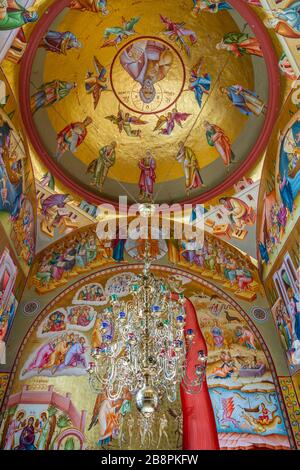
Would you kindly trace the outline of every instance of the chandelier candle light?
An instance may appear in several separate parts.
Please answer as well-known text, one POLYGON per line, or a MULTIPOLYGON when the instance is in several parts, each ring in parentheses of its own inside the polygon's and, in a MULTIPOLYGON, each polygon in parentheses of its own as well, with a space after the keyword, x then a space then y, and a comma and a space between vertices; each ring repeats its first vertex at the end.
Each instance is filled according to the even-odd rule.
POLYGON ((168 285, 161 279, 156 278, 151 272, 151 260, 149 254, 149 243, 146 241, 145 258, 143 272, 135 278, 131 285, 130 301, 120 300, 117 295, 113 294, 110 300, 110 306, 103 311, 102 328, 102 346, 91 351, 94 361, 89 366, 89 381, 93 391, 99 393, 106 391, 107 397, 111 400, 121 399, 124 394, 130 392, 135 398, 136 405, 139 411, 146 415, 151 415, 156 411, 163 400, 176 401, 178 386, 184 377, 186 365, 186 344, 184 332, 186 312, 184 307, 185 299, 184 295, 179 295, 178 301, 172 300, 168 285))

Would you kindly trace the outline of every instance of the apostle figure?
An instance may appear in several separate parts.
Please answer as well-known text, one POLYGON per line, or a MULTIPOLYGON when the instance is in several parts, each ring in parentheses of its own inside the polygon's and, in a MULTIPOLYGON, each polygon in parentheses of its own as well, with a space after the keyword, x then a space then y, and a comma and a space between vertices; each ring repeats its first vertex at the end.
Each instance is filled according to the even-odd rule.
POLYGON ((77 83, 73 82, 69 82, 57 80, 52 80, 54 81, 43 84, 31 98, 31 110, 33 114, 40 109, 48 107, 60 101, 69 95, 70 92, 77 87, 77 83))
POLYGON ((87 173, 91 173, 93 176, 93 180, 91 184, 97 187, 101 191, 102 191, 104 183, 107 177, 109 171, 111 167, 115 164, 116 160, 116 151, 117 143, 113 141, 111 144, 104 147, 100 149, 99 153, 99 157, 91 162, 87 169, 87 173))
POLYGON ((28 23, 35 22, 38 18, 38 14, 34 11, 30 12, 13 0, 0 0, 0 31, 4 31, 13 30, 21 27, 28 23))
POLYGON ((260 57, 263 57, 263 53, 258 39, 254 37, 250 37, 248 33, 234 32, 225 34, 221 42, 216 45, 217 50, 225 50, 231 53, 236 57, 241 57, 244 55, 252 55, 260 57))
POLYGON ((141 41, 135 42, 125 49, 120 58, 121 65, 135 81, 141 84, 140 95, 142 102, 149 104, 155 99, 156 93, 155 84, 166 77, 173 63, 173 54, 170 48, 164 44, 160 42, 152 40, 139 40, 141 41))
POLYGON ((87 127, 94 121, 90 117, 86 117, 83 122, 78 122, 72 123, 65 127, 62 131, 58 133, 57 138, 57 150, 55 156, 56 159, 60 159, 66 151, 75 152, 81 143, 83 142, 87 135, 87 127))
POLYGON ((62 32, 55 31, 49 30, 42 40, 40 47, 44 48, 47 51, 56 53, 66 55, 68 50, 74 49, 78 49, 82 47, 82 44, 78 40, 76 36, 70 31, 62 32))
POLYGON ((220 199, 220 202, 223 206, 228 212, 228 218, 232 224, 239 228, 243 228, 247 224, 254 223, 254 216, 253 209, 240 199, 235 197, 224 197, 220 199))
POLYGON ((154 184, 156 179, 156 175, 155 171, 156 167, 156 162, 150 150, 147 149, 146 156, 139 161, 138 166, 141 171, 139 183, 140 193, 140 198, 143 200, 152 200, 154 188, 154 184))
POLYGON ((206 121, 204 123, 204 127, 206 131, 206 136, 208 144, 216 149, 223 161, 227 168, 234 159, 234 156, 229 138, 225 135, 224 131, 219 127, 206 121))
POLYGON ((203 185, 203 181, 200 172, 200 170, 197 158, 194 152, 191 148, 185 146, 183 142, 179 142, 179 150, 177 155, 176 160, 183 165, 184 172, 185 176, 186 186, 186 192, 189 196, 191 189, 201 188, 203 185))
POLYGON ((236 108, 243 114, 247 116, 251 116, 253 115, 258 116, 265 111, 266 107, 264 102, 260 99, 258 95, 254 92, 244 88, 239 84, 227 87, 220 87, 220 91, 223 95, 227 96, 236 108))
POLYGON ((269 18, 265 21, 266 26, 275 30, 276 33, 282 36, 289 38, 300 38, 300 0, 289 0, 285 8, 281 9, 280 8, 272 10, 273 17, 269 18))
POLYGON ((107 9, 107 0, 71 0, 71 2, 69 8, 84 11, 90 11, 96 13, 100 12, 104 15, 106 15, 110 12, 107 9))

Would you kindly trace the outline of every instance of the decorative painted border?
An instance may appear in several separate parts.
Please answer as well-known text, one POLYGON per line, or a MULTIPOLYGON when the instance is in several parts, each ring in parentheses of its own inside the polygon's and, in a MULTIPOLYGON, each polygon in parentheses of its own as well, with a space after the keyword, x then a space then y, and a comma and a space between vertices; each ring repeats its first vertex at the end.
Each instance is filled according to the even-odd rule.
MULTIPOLYGON (((272 376, 279 403, 282 413, 289 441, 292 449, 296 449, 296 444, 289 419, 289 415, 287 411, 285 402, 283 398, 281 387, 277 376, 275 366, 272 357, 263 337, 252 320, 239 304, 221 289, 211 284, 197 275, 193 274, 183 269, 167 267, 167 266, 152 265, 152 270, 173 274, 180 274, 201 285, 208 288, 219 295, 231 305, 242 317, 250 326, 260 343, 267 360, 272 376)), ((27 342, 34 333, 40 324, 58 301, 65 297, 64 296, 75 289, 78 289, 89 281, 104 275, 111 274, 115 275, 124 271, 133 271, 140 270, 144 267, 142 263, 128 265, 121 265, 114 267, 105 268, 95 273, 86 276, 73 284, 55 297, 43 310, 38 316, 27 332, 20 346, 14 362, 9 381, 3 402, 1 411, 3 412, 6 408, 16 372, 22 353, 27 342)))
POLYGON ((251 314, 254 320, 258 323, 264 323, 268 321, 269 317, 269 313, 267 309, 265 308, 255 306, 251 308, 251 314), (264 313, 264 318, 261 319, 256 317, 256 313, 258 309, 264 313))
MULTIPOLYGON (((277 119, 280 103, 280 76, 277 57, 269 34, 253 10, 246 4, 240 0, 229 0, 229 2, 239 13, 249 25, 258 39, 260 41, 268 74, 269 93, 268 100, 268 107, 262 131, 244 163, 229 177, 216 187, 199 196, 189 200, 181 201, 182 205, 187 202, 191 204, 202 203, 216 197, 234 185, 252 166, 265 150, 277 119)), ((44 14, 33 31, 22 61, 20 70, 19 93, 21 114, 26 131, 36 152, 52 173, 74 192, 78 194, 88 202, 97 205, 104 203, 108 203, 117 207, 117 203, 97 196, 73 181, 71 177, 65 175, 63 169, 59 168, 45 150, 36 129, 30 107, 30 79, 33 62, 42 37, 43 37, 56 17, 61 13, 63 9, 69 6, 70 0, 57 0, 44 14)))
POLYGON ((300 409, 294 387, 293 381, 291 377, 279 377, 279 381, 281 388, 285 404, 289 418, 291 427, 293 432, 295 441, 296 443, 297 449, 300 449, 300 409))
POLYGON ((10 375, 11 374, 4 372, 3 374, 1 371, 0 376, 0 407, 3 400, 8 386, 10 375))

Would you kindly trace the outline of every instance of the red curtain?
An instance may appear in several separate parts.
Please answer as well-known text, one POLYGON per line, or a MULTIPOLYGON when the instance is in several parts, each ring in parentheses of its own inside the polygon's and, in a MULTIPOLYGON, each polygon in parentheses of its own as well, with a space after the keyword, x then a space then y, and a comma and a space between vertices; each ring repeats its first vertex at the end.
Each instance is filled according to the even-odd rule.
MULTIPOLYGON (((183 450, 219 450, 219 443, 214 414, 210 398, 206 381, 204 381, 201 391, 195 394, 189 394, 181 384, 181 397, 183 416, 183 450)), ((193 376, 198 359, 198 351, 203 350, 207 356, 207 346, 198 323, 196 311, 191 301, 186 299, 185 307, 186 315, 186 323, 185 330, 192 329, 194 333, 194 338, 193 343, 187 354, 187 372, 188 376, 193 376)), ((178 298, 178 295, 173 295, 174 300, 178 298)))

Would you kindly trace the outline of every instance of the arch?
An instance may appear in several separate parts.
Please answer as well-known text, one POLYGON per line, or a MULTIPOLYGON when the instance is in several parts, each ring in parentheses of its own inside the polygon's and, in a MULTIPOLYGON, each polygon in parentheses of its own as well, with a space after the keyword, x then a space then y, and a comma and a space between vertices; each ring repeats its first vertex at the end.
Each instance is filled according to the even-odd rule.
MULTIPOLYGON (((219 288, 211 284, 197 275, 183 269, 157 265, 152 266, 153 272, 158 271, 167 274, 179 274, 209 289, 219 296, 233 307, 250 326, 261 346, 268 364, 272 377, 281 412, 284 418, 284 422, 291 448, 295 448, 294 441, 282 396, 272 357, 264 340, 253 321, 237 302, 219 288)), ((108 267, 87 276, 74 283, 58 295, 45 307, 32 324, 24 338, 22 343, 16 356, 12 372, 3 402, 2 409, 6 409, 8 398, 13 385, 15 376, 22 353, 26 344, 40 323, 51 310, 58 301, 64 298, 67 293, 79 288, 86 283, 95 279, 102 275, 112 274, 113 275, 131 270, 135 271, 139 270, 143 267, 142 263, 121 265, 112 267, 108 267)), ((189 442, 185 442, 185 448, 191 448, 189 442)), ((206 349, 205 343, 203 342, 203 349, 206 349)), ((195 310, 191 303, 191 309, 195 310)), ((206 445, 203 441, 200 445, 206 445)), ((194 445, 194 440, 191 444, 194 445)))

